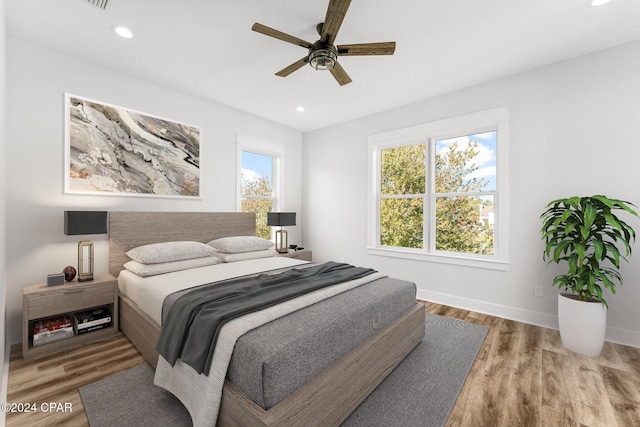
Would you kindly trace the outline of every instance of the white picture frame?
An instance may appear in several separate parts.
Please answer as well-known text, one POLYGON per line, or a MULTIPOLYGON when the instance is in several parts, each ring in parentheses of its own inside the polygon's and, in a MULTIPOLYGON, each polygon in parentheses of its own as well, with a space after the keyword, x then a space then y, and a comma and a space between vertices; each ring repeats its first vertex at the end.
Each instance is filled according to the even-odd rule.
POLYGON ((71 94, 65 92, 65 193, 72 194, 194 198, 200 198, 200 156, 202 128, 71 94))

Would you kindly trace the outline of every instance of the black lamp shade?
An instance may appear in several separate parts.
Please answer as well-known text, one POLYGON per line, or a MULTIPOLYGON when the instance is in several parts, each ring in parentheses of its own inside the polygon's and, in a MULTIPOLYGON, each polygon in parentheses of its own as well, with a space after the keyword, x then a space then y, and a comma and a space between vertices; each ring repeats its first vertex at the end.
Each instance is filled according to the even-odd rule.
POLYGON ((79 235, 102 234, 106 234, 108 231, 107 218, 107 211, 64 211, 64 235, 79 235))
POLYGON ((296 225, 296 212, 267 212, 267 226, 291 226, 296 225))

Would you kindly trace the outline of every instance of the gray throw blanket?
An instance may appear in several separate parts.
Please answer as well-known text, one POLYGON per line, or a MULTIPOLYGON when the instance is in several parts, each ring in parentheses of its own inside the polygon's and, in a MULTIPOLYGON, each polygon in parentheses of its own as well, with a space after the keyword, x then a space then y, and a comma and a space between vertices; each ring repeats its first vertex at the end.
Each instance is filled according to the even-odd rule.
POLYGON ((375 272, 372 269, 352 266, 347 264, 330 262, 303 269, 292 269, 276 275, 261 274, 256 276, 233 279, 200 287, 177 299, 173 304, 164 323, 156 348, 165 360, 174 366, 178 358, 190 366, 198 373, 208 374, 220 328, 227 322, 240 316, 260 310, 331 285, 357 279, 375 272))

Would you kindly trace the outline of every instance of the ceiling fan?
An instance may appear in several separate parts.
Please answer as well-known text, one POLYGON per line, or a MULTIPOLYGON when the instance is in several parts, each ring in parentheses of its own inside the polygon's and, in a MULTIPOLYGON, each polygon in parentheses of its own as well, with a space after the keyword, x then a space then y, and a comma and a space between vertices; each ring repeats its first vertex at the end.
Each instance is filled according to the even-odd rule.
POLYGON ((334 46, 334 41, 350 4, 352 0, 330 0, 324 22, 317 25, 316 29, 320 37, 314 44, 258 23, 252 25, 252 30, 277 39, 303 47, 308 49, 308 54, 304 57, 276 73, 277 76, 285 77, 309 63, 315 70, 329 70, 334 77, 341 86, 353 81, 337 61, 337 56, 390 55, 394 54, 396 42, 371 43, 340 45, 334 46))

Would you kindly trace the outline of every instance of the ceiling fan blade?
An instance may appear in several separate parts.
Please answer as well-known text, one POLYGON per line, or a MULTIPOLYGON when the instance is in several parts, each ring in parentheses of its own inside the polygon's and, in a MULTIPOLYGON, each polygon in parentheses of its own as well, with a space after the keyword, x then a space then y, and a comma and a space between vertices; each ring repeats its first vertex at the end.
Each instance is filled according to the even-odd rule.
POLYGON ((341 66, 338 62, 336 62, 333 68, 330 69, 330 72, 341 86, 345 85, 353 81, 351 79, 349 76, 341 66))
POLYGON ((274 38, 306 48, 310 48, 313 44, 306 41, 279 31, 258 23, 253 23, 252 30, 274 38))
POLYGON ((307 63, 308 63, 308 56, 306 56, 281 70, 274 74, 281 77, 285 77, 297 70, 301 68, 307 63))
POLYGON ((351 56, 374 55, 393 55, 395 50, 396 44, 395 42, 382 42, 378 43, 371 43, 357 44, 339 45, 336 47, 340 56, 351 56))
POLYGON ((329 44, 333 44, 351 2, 351 0, 330 0, 324 22, 322 26, 322 31, 319 38, 324 42, 329 44))

